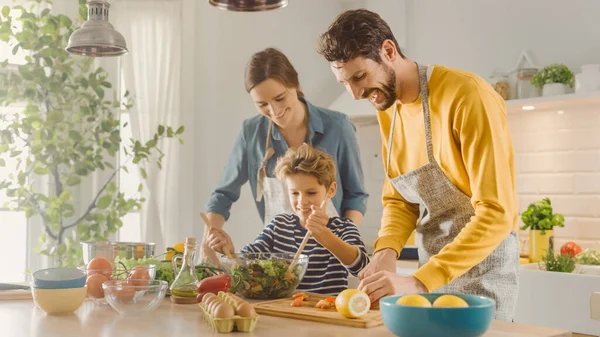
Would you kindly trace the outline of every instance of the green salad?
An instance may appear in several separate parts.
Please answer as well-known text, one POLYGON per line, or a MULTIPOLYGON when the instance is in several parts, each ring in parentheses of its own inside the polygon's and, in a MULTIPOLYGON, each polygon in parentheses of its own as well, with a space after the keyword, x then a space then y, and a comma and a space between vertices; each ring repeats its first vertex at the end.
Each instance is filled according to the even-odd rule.
MULTIPOLYGON (((129 259, 117 257, 115 259, 115 264, 123 265, 125 269, 129 270, 138 265, 143 265, 152 264, 156 265, 156 269, 155 280, 162 280, 167 281, 170 287, 175 277, 171 262, 152 258, 129 259)), ((197 276, 199 280, 216 275, 223 270, 205 264, 201 264, 195 266, 197 276)))
POLYGON ((233 266, 231 273, 232 277, 239 279, 241 283, 238 290, 244 297, 252 299, 264 299, 283 298, 291 295, 301 281, 301 268, 297 266, 288 277, 286 274, 291 261, 283 260, 254 260, 246 262, 246 265, 233 266))

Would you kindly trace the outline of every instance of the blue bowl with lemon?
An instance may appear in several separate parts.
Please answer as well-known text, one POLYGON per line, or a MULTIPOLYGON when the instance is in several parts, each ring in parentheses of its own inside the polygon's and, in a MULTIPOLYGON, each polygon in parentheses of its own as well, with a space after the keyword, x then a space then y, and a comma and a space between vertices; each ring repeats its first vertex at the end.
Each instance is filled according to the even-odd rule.
POLYGON ((475 337, 482 336, 489 328, 494 318, 496 304, 494 300, 486 297, 464 294, 422 293, 424 294, 408 294, 384 297, 380 301, 380 308, 383 321, 386 327, 397 336, 404 337, 426 337, 433 336, 456 337, 475 337))

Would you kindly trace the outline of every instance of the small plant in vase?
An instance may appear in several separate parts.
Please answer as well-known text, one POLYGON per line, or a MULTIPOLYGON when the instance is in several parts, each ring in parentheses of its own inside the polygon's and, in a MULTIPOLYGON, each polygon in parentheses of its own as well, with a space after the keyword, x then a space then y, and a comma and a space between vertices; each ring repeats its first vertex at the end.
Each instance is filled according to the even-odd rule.
POLYGON ((542 258, 542 263, 540 263, 540 269, 546 271, 555 272, 572 273, 575 269, 576 265, 576 261, 574 256, 570 254, 555 254, 554 250, 551 246, 547 251, 547 252, 542 258))
POLYGON ((547 66, 533 77, 531 81, 534 86, 541 88, 544 96, 549 96, 565 94, 567 91, 567 87, 573 87, 574 81, 574 74, 568 67, 562 64, 552 64, 547 66))
POLYGON ((545 198, 529 205, 526 211, 522 213, 521 218, 524 224, 520 229, 523 230, 530 229, 529 236, 529 257, 532 262, 537 262, 541 260, 547 250, 551 247, 550 242, 554 236, 553 227, 564 227, 564 215, 552 212, 554 211, 549 198, 545 198))

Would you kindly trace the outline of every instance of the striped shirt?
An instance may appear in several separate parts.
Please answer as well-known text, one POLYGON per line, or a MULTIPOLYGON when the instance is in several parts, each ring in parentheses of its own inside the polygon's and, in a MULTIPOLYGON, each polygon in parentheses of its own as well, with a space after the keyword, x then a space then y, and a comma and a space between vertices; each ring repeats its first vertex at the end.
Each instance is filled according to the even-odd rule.
MULTIPOLYGON (((350 219, 339 217, 331 217, 327 226, 333 233, 347 243, 357 247, 359 252, 357 259, 350 265, 344 265, 326 248, 321 245, 311 236, 302 252, 310 258, 306 272, 297 290, 331 295, 335 295, 348 288, 348 272, 355 276, 368 264, 369 260, 364 245, 357 227, 350 219)), ((294 214, 279 214, 271 221, 258 236, 253 243, 247 245, 241 251, 247 253, 265 253, 270 252, 295 254, 300 246, 307 231, 301 226, 299 217, 294 214)))

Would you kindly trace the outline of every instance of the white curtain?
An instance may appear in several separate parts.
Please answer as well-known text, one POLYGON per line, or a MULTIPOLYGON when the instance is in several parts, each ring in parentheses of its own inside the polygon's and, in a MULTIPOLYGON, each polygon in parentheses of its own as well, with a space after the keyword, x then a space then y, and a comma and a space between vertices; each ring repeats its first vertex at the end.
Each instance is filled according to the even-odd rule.
MULTIPOLYGON (((123 0, 114 2, 110 11, 112 24, 125 36, 129 53, 121 58, 124 77, 124 87, 135 97, 135 105, 131 113, 131 125, 133 137, 143 142, 147 141, 156 131, 159 125, 170 125, 175 129, 179 127, 181 122, 181 70, 182 0, 123 0)), ((146 201, 141 210, 141 241, 156 243, 158 253, 166 247, 182 240, 180 233, 184 231, 180 222, 179 197, 179 182, 180 144, 175 140, 171 139, 161 143, 161 149, 165 154, 162 171, 154 163, 146 166, 148 175, 146 201)))

